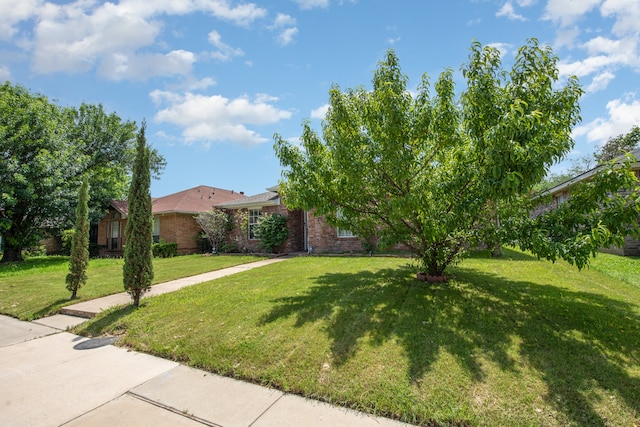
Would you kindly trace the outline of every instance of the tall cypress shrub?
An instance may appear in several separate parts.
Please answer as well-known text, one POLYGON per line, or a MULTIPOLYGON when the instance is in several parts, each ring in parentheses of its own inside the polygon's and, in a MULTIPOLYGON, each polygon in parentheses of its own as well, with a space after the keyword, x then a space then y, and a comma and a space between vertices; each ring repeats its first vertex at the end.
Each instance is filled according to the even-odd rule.
POLYGON ((132 181, 128 198, 128 216, 125 231, 126 240, 124 254, 123 279, 125 289, 131 296, 135 307, 139 306, 141 296, 150 289, 151 282, 153 278, 152 249, 152 234, 153 230, 152 207, 150 192, 150 150, 146 143, 145 130, 147 124, 143 121, 137 139, 136 157, 134 163, 132 181))
POLYGON ((88 193, 89 185, 86 176, 83 180, 80 188, 76 210, 75 226, 71 244, 71 252, 69 270, 70 270, 66 278, 66 288, 72 292, 71 299, 76 299, 78 289, 86 283, 87 279, 86 271, 88 266, 89 258, 89 215, 88 202, 89 198, 88 193))

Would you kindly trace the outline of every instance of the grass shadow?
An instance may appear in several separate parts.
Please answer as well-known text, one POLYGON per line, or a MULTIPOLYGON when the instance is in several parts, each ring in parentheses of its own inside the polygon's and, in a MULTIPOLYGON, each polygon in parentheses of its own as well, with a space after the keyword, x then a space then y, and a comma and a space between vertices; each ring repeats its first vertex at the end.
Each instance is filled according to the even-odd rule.
POLYGON ((117 326, 120 322, 121 319, 133 313, 145 305, 141 302, 140 306, 136 307, 131 304, 113 307, 98 315, 98 317, 88 322, 78 325, 73 329, 73 333, 87 337, 97 337, 105 334, 114 335, 121 335, 126 331, 122 330, 119 330, 117 326))
POLYGON ((37 319, 57 313, 60 309, 66 305, 72 304, 78 301, 76 300, 71 300, 68 298, 60 298, 35 312, 32 317, 33 319, 37 319))
POLYGON ((273 309, 260 319, 263 324, 294 315, 297 327, 320 320, 324 321, 326 334, 330 340, 333 362, 337 365, 345 364, 354 355, 365 338, 375 344, 394 339, 403 347, 409 362, 408 376, 414 381, 420 380, 432 367, 443 350, 455 357, 461 367, 476 381, 482 381, 486 374, 481 361, 489 359, 503 370, 516 372, 523 361, 537 372, 547 386, 546 401, 578 425, 607 425, 607 420, 597 412, 595 398, 588 396, 595 386, 619 396, 629 408, 640 415, 640 378, 629 374, 630 365, 636 370, 640 362, 640 317, 637 306, 594 293, 571 291, 551 284, 509 280, 498 275, 461 267, 452 269, 455 278, 444 284, 425 284, 414 279, 409 267, 353 273, 327 273, 314 279, 315 283, 306 293, 275 299, 273 309), (512 355, 514 339, 518 344, 517 356, 512 355))
POLYGON ((28 273, 32 270, 38 271, 43 269, 56 268, 63 266, 67 266, 70 258, 66 256, 42 256, 38 257, 27 258, 23 261, 17 262, 0 263, 0 276, 7 274, 28 273))

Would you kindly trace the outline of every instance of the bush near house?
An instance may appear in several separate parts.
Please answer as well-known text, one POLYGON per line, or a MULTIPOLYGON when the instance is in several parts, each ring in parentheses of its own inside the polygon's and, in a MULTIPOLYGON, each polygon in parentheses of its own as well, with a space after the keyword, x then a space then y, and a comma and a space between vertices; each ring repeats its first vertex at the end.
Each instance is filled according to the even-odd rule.
POLYGON ((273 252, 286 241, 288 236, 287 217, 279 214, 266 214, 260 218, 260 219, 254 230, 256 237, 260 238, 259 246, 268 252, 273 252))
POLYGON ((154 258, 167 258, 174 257, 178 255, 178 244, 175 242, 162 242, 158 243, 154 243, 152 247, 152 253, 154 258))

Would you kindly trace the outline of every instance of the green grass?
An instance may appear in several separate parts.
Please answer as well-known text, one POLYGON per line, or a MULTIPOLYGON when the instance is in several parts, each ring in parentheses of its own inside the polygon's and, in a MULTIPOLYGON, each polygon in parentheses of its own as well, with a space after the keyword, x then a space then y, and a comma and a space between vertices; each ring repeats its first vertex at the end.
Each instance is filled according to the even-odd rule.
POLYGON ((634 285, 640 289, 640 257, 626 257, 607 254, 599 254, 596 258, 591 261, 590 268, 611 277, 634 285))
MULTIPOLYGON (((66 290, 65 278, 69 270, 68 258, 57 256, 27 258, 23 263, 0 264, 0 314, 9 315, 24 320, 31 320, 46 316, 59 311, 63 306, 124 291, 122 280, 123 259, 91 259, 87 272, 89 282, 79 290, 77 299, 70 301, 70 292, 66 290)), ((160 283, 176 279, 262 259, 251 256, 223 256, 207 257, 200 255, 192 255, 173 258, 154 259, 154 284, 160 283)))
POLYGON ((580 272, 564 263, 551 264, 508 249, 504 258, 496 261, 483 254, 471 257, 449 272, 450 278, 447 284, 427 284, 417 281, 405 258, 338 258, 310 257, 296 258, 146 300, 140 309, 114 309, 76 329, 86 335, 117 334, 124 345, 214 372, 373 413, 425 425, 543 425, 548 426, 637 425, 640 420, 640 286, 607 276, 593 268, 580 272))

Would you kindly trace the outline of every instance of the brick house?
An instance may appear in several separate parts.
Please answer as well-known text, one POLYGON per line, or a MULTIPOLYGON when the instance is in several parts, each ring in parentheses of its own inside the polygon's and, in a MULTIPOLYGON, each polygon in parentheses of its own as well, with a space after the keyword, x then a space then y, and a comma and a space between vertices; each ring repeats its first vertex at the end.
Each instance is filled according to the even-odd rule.
MULTIPOLYGON (((197 253, 202 251, 200 235, 202 231, 194 219, 198 213, 208 211, 219 204, 246 198, 244 193, 201 185, 193 188, 166 196, 152 199, 152 210, 154 221, 153 235, 154 241, 177 242, 179 254, 197 253)), ((94 229, 92 239, 100 246, 100 256, 121 256, 126 242, 124 234, 128 211, 127 202, 113 200, 106 215, 94 229)))
POLYGON ((329 225, 323 217, 314 215, 312 211, 290 210, 283 204, 275 186, 267 189, 267 192, 219 204, 217 207, 229 211, 237 220, 239 211, 246 210, 247 222, 245 231, 238 224, 238 220, 234 221, 234 227, 229 237, 229 243, 239 250, 250 251, 260 251, 259 240, 255 236, 252 229, 258 221, 260 216, 272 213, 283 215, 287 217, 287 225, 289 232, 289 237, 282 247, 277 248, 277 252, 290 252, 311 251, 320 253, 363 252, 364 248, 360 239, 348 230, 342 230, 329 225))
MULTIPOLYGON (((580 182, 588 181, 597 173, 600 167, 596 167, 592 169, 576 176, 569 180, 559 184, 543 192, 543 196, 552 195, 552 202, 548 205, 539 207, 533 214, 537 214, 543 211, 555 208, 566 201, 570 197, 571 191, 571 187, 580 182)), ((631 256, 640 256, 640 240, 627 236, 625 240, 624 246, 620 247, 602 248, 601 251, 618 255, 631 256)), ((640 147, 630 153, 637 159, 632 165, 633 170, 640 181, 640 147)))

